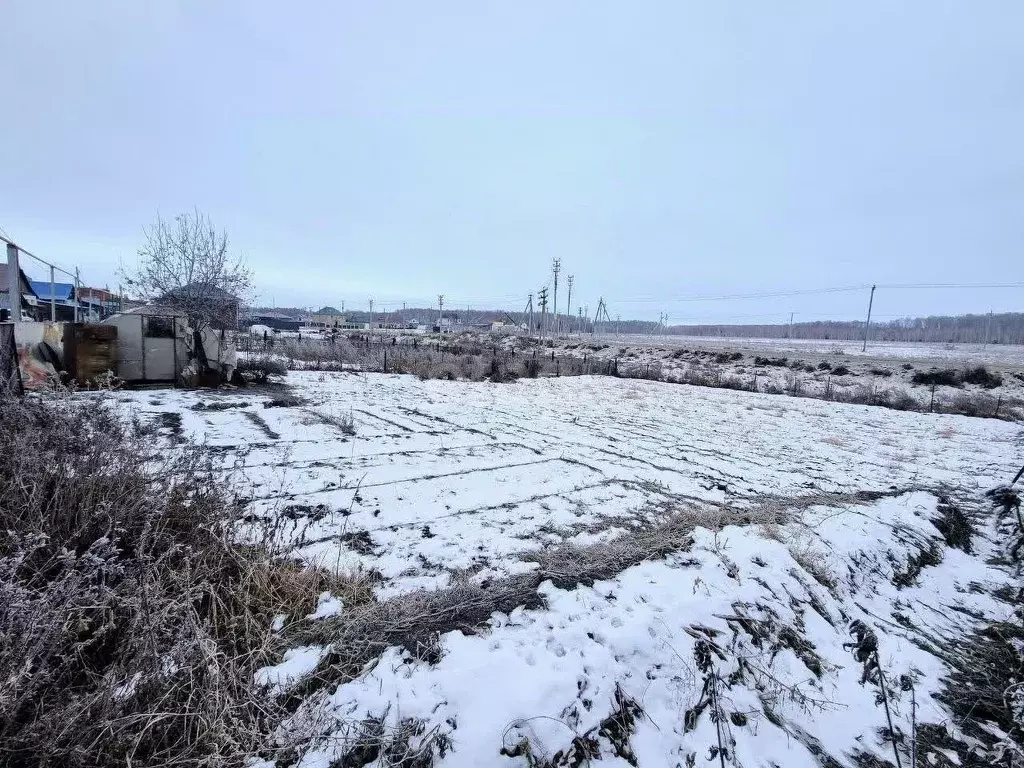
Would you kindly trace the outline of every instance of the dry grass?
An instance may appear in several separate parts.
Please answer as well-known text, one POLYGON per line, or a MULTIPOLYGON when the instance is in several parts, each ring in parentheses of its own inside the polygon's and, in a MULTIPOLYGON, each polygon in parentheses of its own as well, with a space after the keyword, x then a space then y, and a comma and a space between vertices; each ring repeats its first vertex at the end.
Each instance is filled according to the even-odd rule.
POLYGON ((765 524, 777 522, 780 508, 773 503, 758 508, 742 510, 716 507, 690 508, 666 514, 654 525, 635 527, 611 541, 579 546, 569 543, 527 555, 527 560, 538 565, 533 572, 477 583, 462 578, 447 589, 415 592, 379 602, 365 603, 339 615, 315 622, 299 622, 284 630, 290 645, 330 646, 330 650, 313 673, 294 684, 285 697, 287 708, 297 709, 312 696, 356 676, 366 665, 389 647, 399 646, 420 657, 437 643, 436 638, 453 629, 475 634, 495 612, 509 613, 517 607, 540 608, 544 603, 537 590, 542 582, 550 580, 556 587, 567 589, 611 578, 633 565, 689 550, 696 526, 716 530, 731 524, 765 524))
POLYGON ((307 412, 314 420, 334 427, 347 436, 354 436, 356 433, 356 429, 354 417, 352 413, 327 413, 318 410, 306 409, 307 412))
POLYGON ((269 627, 278 613, 301 615, 311 610, 320 591, 336 587, 332 576, 287 564, 262 545, 239 547, 234 544, 240 506, 202 451, 184 444, 164 453, 153 447, 160 442, 141 425, 125 425, 99 399, 88 402, 57 394, 48 398, 0 401, 0 613, 0 764, 15 766, 240 766, 264 748, 283 711, 254 681, 254 670, 276 660, 280 648, 269 627))

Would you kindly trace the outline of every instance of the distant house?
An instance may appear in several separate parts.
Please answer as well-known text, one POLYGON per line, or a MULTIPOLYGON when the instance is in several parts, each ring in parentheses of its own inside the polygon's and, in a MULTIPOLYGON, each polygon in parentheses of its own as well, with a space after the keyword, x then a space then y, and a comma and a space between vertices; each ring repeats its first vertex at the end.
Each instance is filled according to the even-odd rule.
POLYGON ((268 327, 274 330, 283 331, 298 331, 303 325, 303 320, 299 317, 284 313, 269 312, 263 311, 249 314, 244 321, 243 325, 250 326, 259 325, 268 327))
MULTIPOLYGON (((26 320, 37 320, 42 319, 37 295, 32 287, 32 283, 21 269, 20 274, 21 295, 20 308, 21 314, 19 319, 26 320)), ((5 320, 12 319, 8 270, 8 263, 0 263, 0 317, 5 320)))
POLYGON ((31 285, 39 301, 39 312, 41 319, 48 319, 52 316, 59 322, 73 322, 76 318, 76 308, 78 321, 97 321, 113 314, 117 309, 117 302, 104 302, 95 297, 97 289, 76 288, 72 283, 66 283, 32 280, 31 285), (54 309, 51 314, 51 303, 54 309))
POLYGON ((238 328, 240 301, 238 297, 216 286, 207 283, 195 282, 170 291, 154 303, 158 305, 170 305, 189 314, 200 311, 210 318, 210 326, 218 330, 238 328))
POLYGON ((93 309, 98 310, 101 318, 105 318, 124 309, 121 297, 106 289, 102 289, 86 287, 80 287, 77 293, 80 301, 87 304, 93 309))
POLYGON ((53 307, 52 315, 58 322, 73 322, 76 318, 80 321, 100 319, 102 308, 89 302, 82 301, 75 289, 74 284, 57 282, 51 283, 47 281, 31 280, 31 285, 39 301, 41 319, 49 319, 51 315, 51 303, 53 307))
POLYGON ((307 325, 311 327, 327 328, 340 327, 345 325, 345 315, 337 309, 331 306, 325 306, 310 315, 307 319, 307 325))
POLYGON ((455 333, 465 329, 461 324, 461 318, 457 315, 451 315, 449 316, 441 316, 434 323, 432 327, 433 331, 439 333, 455 333))

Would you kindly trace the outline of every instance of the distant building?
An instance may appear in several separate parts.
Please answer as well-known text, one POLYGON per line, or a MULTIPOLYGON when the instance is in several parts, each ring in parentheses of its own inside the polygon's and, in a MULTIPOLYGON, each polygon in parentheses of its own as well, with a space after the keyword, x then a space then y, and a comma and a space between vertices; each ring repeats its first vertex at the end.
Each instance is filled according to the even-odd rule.
POLYGON ((345 315, 337 309, 331 306, 325 306, 310 315, 307 319, 307 325, 311 327, 324 328, 342 327, 345 323, 345 315))
POLYGON ((103 307, 101 303, 82 299, 80 288, 77 292, 73 283, 66 283, 32 280, 31 284, 34 291, 39 300, 40 312, 43 320, 51 318, 51 305, 53 305, 53 315, 58 322, 73 322, 76 318, 80 321, 97 321, 103 317, 103 307))
POLYGON ((302 319, 296 316, 285 313, 267 312, 263 311, 248 315, 243 322, 244 326, 262 325, 278 331, 298 331, 304 324, 302 319))
POLYGON ((446 316, 442 315, 433 323, 432 330, 437 333, 452 333, 461 331, 463 328, 460 322, 460 317, 457 315, 450 315, 446 316))
MULTIPOLYGON (((19 270, 20 274, 21 295, 20 306, 20 320, 37 320, 42 319, 38 299, 31 282, 22 270, 19 270)), ((0 317, 5 320, 13 319, 11 310, 12 304, 10 297, 8 267, 8 263, 0 263, 0 317)))
POLYGON ((109 316, 117 312, 122 311, 123 307, 121 297, 106 289, 93 288, 89 287, 80 287, 77 293, 79 300, 88 304, 94 309, 98 309, 101 319, 109 316))
POLYGON ((170 291, 153 303, 163 306, 170 306, 188 312, 194 308, 198 308, 210 316, 210 326, 218 330, 238 328, 240 299, 232 294, 212 284, 195 282, 170 291))

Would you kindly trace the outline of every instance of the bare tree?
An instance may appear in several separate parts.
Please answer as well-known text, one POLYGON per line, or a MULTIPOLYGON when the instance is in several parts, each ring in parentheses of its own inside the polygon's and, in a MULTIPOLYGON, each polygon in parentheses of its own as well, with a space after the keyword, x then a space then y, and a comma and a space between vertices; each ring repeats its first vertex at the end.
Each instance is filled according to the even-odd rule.
POLYGON ((201 332, 211 325, 234 325, 239 303, 252 287, 252 274, 241 257, 230 252, 227 232, 217 231, 208 216, 196 209, 190 213, 179 214, 171 222, 159 216, 154 225, 144 230, 146 244, 138 250, 139 261, 136 269, 123 273, 126 288, 142 299, 166 305, 185 317, 194 330, 201 332))
POLYGON ((134 271, 122 270, 125 287, 139 298, 168 307, 169 312, 186 320, 191 330, 191 357, 196 361, 200 378, 211 371, 210 355, 215 355, 217 364, 229 366, 220 375, 230 377, 234 362, 233 346, 225 345, 224 329, 237 329, 238 313, 242 299, 251 290, 252 274, 241 257, 230 252, 227 233, 216 229, 208 217, 195 208, 191 213, 180 214, 170 221, 158 216, 154 225, 144 231, 146 243, 138 252, 139 260, 134 271), (210 328, 221 328, 220 339, 214 339, 210 328))

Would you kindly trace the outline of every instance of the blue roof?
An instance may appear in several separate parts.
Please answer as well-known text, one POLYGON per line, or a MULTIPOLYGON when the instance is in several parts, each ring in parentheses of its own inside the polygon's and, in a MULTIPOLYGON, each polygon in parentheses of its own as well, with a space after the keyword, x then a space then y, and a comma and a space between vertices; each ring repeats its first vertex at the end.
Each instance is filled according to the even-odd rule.
MULTIPOLYGON (((52 298, 57 301, 66 301, 70 300, 73 292, 73 284, 57 282, 53 284, 53 294, 52 298)), ((30 280, 32 287, 38 298, 45 301, 51 300, 51 283, 44 281, 30 280)))

